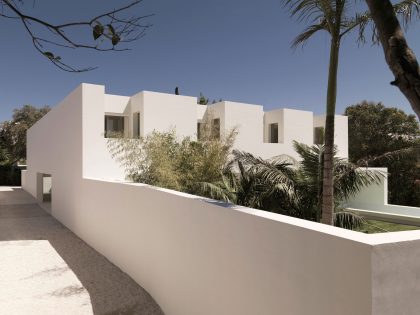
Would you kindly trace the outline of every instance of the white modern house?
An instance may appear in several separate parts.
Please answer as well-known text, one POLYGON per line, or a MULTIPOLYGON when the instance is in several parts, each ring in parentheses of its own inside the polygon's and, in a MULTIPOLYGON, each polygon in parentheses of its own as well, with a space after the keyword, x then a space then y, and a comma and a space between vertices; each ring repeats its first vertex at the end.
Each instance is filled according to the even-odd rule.
MULTIPOLYGON (((122 132, 128 137, 144 136, 154 130, 163 131, 175 129, 179 136, 199 137, 199 124, 209 117, 221 136, 233 127, 239 131, 234 147, 265 158, 283 154, 298 158, 292 147, 293 140, 310 145, 317 141, 316 135, 325 122, 323 116, 314 116, 311 112, 288 109, 281 109, 264 112, 263 106, 225 101, 206 106, 197 104, 197 98, 145 91, 131 97, 106 94, 104 86, 83 83, 29 130, 27 136, 27 169, 22 176, 22 187, 42 203, 51 198, 50 213, 148 290, 166 313, 173 315, 256 314, 389 315, 398 314, 404 304, 405 314, 416 314, 420 306, 418 299, 409 298, 420 293, 420 286, 416 283, 407 286, 406 278, 420 277, 419 251, 412 251, 412 244, 420 244, 420 231, 401 232, 400 236, 368 235, 271 213, 232 205, 165 189, 125 181, 124 171, 108 152, 106 137, 108 132, 122 132), (408 260, 401 261, 401 254, 408 260)), ((336 141, 339 157, 348 158, 347 117, 336 116, 336 141)), ((382 185, 356 197, 354 202, 354 208, 369 204, 378 195, 383 204, 386 181, 382 185)))
MULTIPOLYGON (((221 137, 234 128, 238 131, 234 145, 236 149, 242 150, 264 158, 285 154, 296 159, 300 158, 293 148, 293 140, 310 145, 317 142, 316 135, 318 130, 323 127, 325 116, 314 116, 312 112, 289 109, 280 109, 264 112, 263 106, 251 104, 224 101, 209 105, 198 105, 196 97, 183 96, 145 91, 130 97, 105 94, 105 86, 83 84, 64 99, 61 105, 57 106, 28 132, 28 170, 26 174, 26 185, 33 195, 41 195, 37 189, 36 178, 41 173, 53 174, 40 166, 41 161, 46 161, 45 138, 43 127, 53 130, 55 126, 62 129, 64 125, 78 109, 81 115, 71 128, 60 131, 67 134, 71 129, 72 144, 79 147, 71 153, 83 164, 83 176, 89 177, 125 181, 124 169, 112 158, 107 147, 107 134, 114 132, 122 133, 127 137, 145 136, 155 130, 163 132, 175 130, 179 137, 189 136, 196 139, 199 135, 200 125, 205 120, 210 120, 213 127, 221 137), (71 104, 72 113, 64 114, 59 113, 66 104, 71 104), (44 150, 39 150, 40 140, 43 144, 44 150)), ((348 158, 348 129, 346 116, 336 115, 336 141, 339 157, 348 158)), ((54 162, 48 162, 49 168, 53 167, 54 162)), ((53 151, 59 151, 55 146, 53 151)), ((59 134, 58 130, 53 134, 59 134)))

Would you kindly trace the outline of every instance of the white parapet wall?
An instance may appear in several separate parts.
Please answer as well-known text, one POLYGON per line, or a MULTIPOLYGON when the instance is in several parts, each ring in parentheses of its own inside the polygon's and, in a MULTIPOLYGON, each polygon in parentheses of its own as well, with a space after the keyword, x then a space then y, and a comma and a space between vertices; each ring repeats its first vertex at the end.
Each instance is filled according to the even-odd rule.
POLYGON ((388 189, 387 168, 369 168, 369 170, 377 170, 385 175, 378 184, 373 184, 365 188, 356 195, 348 200, 344 206, 349 210, 356 212, 364 216, 369 218, 389 221, 399 223, 418 225, 420 226, 420 207, 414 207, 390 204, 388 202, 388 189))
POLYGON ((341 315, 370 314, 372 295, 371 246, 364 235, 288 217, 240 207, 235 208, 224 204, 190 195, 140 184, 127 184, 85 179, 82 183, 81 207, 76 212, 81 221, 71 228, 81 237, 146 288, 157 301, 165 313, 174 315, 197 314, 209 315, 220 314, 256 315, 299 314, 341 315), (91 198, 100 194, 101 198, 91 198))
POLYGON ((21 170, 21 185, 24 190, 28 190, 28 187, 26 177, 26 172, 28 171, 24 170, 21 170))
POLYGON ((416 314, 420 308, 420 301, 412 297, 420 294, 420 285, 415 279, 420 276, 420 231, 369 235, 257 210, 229 205, 194 196, 140 184, 110 182, 85 178, 80 183, 80 206, 72 211, 78 223, 63 220, 76 234, 126 272, 153 296, 166 314, 178 315, 195 314, 211 315, 218 314, 241 315, 270 314, 374 315, 416 314))

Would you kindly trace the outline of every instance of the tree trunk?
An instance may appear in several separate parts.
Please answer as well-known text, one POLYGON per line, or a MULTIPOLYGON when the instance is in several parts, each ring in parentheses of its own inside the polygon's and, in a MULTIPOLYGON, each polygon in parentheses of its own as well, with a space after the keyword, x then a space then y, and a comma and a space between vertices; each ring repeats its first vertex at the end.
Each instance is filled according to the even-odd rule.
POLYGON ((397 86, 410 103, 414 111, 420 120, 420 78, 419 65, 413 52, 408 46, 399 22, 394 11, 391 1, 387 0, 366 0, 378 33, 384 52, 386 62, 396 78, 391 84, 397 86))
POLYGON ((322 205, 322 213, 321 222, 325 224, 333 225, 334 207, 334 139, 335 111, 337 91, 337 77, 339 53, 339 39, 332 35, 331 43, 328 81, 327 98, 327 108, 325 128, 325 138, 324 155, 323 176, 322 205))

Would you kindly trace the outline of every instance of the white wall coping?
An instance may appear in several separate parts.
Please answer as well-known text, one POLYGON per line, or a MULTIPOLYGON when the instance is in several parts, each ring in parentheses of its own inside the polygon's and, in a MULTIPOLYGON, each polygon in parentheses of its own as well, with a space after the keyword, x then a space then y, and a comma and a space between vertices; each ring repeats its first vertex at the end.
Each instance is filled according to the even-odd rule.
MULTIPOLYGON (((375 245, 420 240, 420 230, 394 232, 371 234, 362 233, 319 223, 307 220, 256 209, 236 205, 198 196, 163 188, 153 186, 141 183, 104 180, 103 179, 84 177, 84 179, 94 181, 134 186, 161 191, 174 195, 190 199, 194 199, 200 202, 204 202, 228 209, 230 211, 238 211, 245 214, 283 223, 329 235, 368 245, 375 245)), ((358 211, 356 209, 349 209, 350 210, 358 211)))

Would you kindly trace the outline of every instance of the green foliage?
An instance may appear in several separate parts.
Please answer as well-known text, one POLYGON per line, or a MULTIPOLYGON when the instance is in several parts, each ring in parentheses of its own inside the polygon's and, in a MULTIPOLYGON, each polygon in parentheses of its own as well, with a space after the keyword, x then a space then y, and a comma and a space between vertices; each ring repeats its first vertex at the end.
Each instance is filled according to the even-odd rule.
POLYGON ((376 220, 365 220, 365 221, 361 227, 357 229, 359 231, 370 234, 371 233, 376 233, 393 232, 400 231, 417 230, 420 228, 417 226, 413 226, 394 223, 376 220))
MULTIPOLYGON (((203 122, 201 141, 195 141, 188 137, 178 139, 175 132, 154 132, 145 138, 139 139, 130 139, 121 137, 108 139, 108 146, 113 157, 125 168, 128 178, 134 181, 208 197, 227 202, 315 221, 320 221, 322 191, 323 146, 309 146, 295 143, 295 148, 303 160, 299 163, 287 156, 279 156, 266 160, 256 157, 249 153, 231 150, 236 134, 235 129, 220 140, 212 136, 211 123, 203 122)), ((342 210, 339 205, 363 187, 379 182, 383 175, 379 172, 360 169, 355 165, 335 157, 334 188, 336 192, 334 221, 337 226, 354 229, 362 226, 364 220, 354 213, 342 210)))
POLYGON ((95 22, 97 23, 93 28, 93 36, 94 40, 96 40, 103 35, 104 31, 104 27, 103 26, 100 22, 95 22))
MULTIPOLYGON (((302 209, 302 215, 309 220, 319 221, 321 214, 323 179, 322 173, 324 160, 324 145, 319 145, 309 146, 295 142, 295 149, 302 159, 297 170, 296 183, 297 188, 301 196, 301 203, 299 207, 302 209)), ((377 171, 361 169, 358 166, 338 157, 334 157, 334 171, 333 176, 334 192, 335 216, 341 211, 339 205, 352 196, 359 192, 362 188, 372 184, 379 183, 383 176, 383 174, 377 171)), ((337 222, 345 222, 339 218, 337 222)), ((335 149, 334 155, 337 153, 335 149)))
POLYGON ((408 115, 401 110, 396 108, 387 108, 383 104, 364 101, 358 104, 347 107, 345 113, 348 117, 349 125, 349 155, 352 162, 366 166, 377 167, 387 167, 389 174, 388 184, 389 200, 390 203, 412 206, 420 206, 420 186, 417 184, 420 179, 420 167, 418 164, 418 154, 414 148, 420 146, 420 127, 414 115, 408 115))
POLYGON ((1 150, 0 159, 3 155, 4 163, 13 164, 17 162, 26 160, 26 131, 47 113, 51 109, 47 106, 39 108, 29 105, 25 105, 21 108, 15 109, 12 120, 1 123, 0 130, 0 152, 1 150))
POLYGON ((334 214, 334 225, 340 227, 353 230, 358 230, 364 227, 366 220, 362 217, 352 212, 348 211, 339 211, 334 214))
POLYGON ((206 133, 206 128, 203 128, 203 133, 199 142, 188 137, 178 140, 175 131, 167 132, 154 132, 145 138, 139 139, 116 138, 108 139, 108 146, 112 155, 126 169, 127 177, 134 181, 190 193, 198 193, 198 182, 207 182, 211 183, 220 181, 222 169, 226 165, 236 134, 234 130, 221 140, 213 138, 206 133))
POLYGON ((115 29, 112 24, 108 24, 107 23, 106 28, 98 21, 94 22, 96 23, 93 27, 93 37, 95 41, 101 37, 103 36, 104 37, 110 39, 113 46, 117 45, 120 41, 121 40, 120 36, 115 30, 115 29))
MULTIPOLYGON (((233 158, 224 170, 223 177, 221 181, 210 183, 201 183, 201 194, 213 198, 242 205, 319 222, 321 214, 323 179, 322 175, 324 146, 308 146, 303 144, 295 143, 295 149, 303 160, 299 163, 286 156, 280 156, 267 160, 256 157, 251 154, 237 151, 233 151, 233 158)), ((364 222, 363 218, 351 212, 342 210, 339 205, 368 185, 378 183, 384 175, 379 172, 359 169, 356 165, 335 157, 334 187, 335 193, 335 205, 334 222, 336 226, 353 229, 361 227, 364 222)))
POLYGON ((207 105, 209 103, 209 99, 205 97, 201 92, 200 95, 198 99, 198 104, 203 105, 207 105))
POLYGON ((289 204, 294 202, 295 195, 293 188, 293 183, 289 176, 293 175, 288 167, 290 164, 288 160, 280 157, 266 161, 262 159, 254 157, 253 155, 235 150, 233 153, 233 158, 228 165, 224 168, 221 181, 210 183, 201 182, 199 193, 205 196, 249 207, 261 209, 267 209, 267 202, 275 195, 285 196, 289 204), (274 169, 278 172, 269 172, 274 169))
POLYGON ((13 165, 8 164, 4 164, 4 165, 0 164, 0 185, 3 186, 20 186, 21 184, 21 170, 15 166, 13 165))

